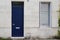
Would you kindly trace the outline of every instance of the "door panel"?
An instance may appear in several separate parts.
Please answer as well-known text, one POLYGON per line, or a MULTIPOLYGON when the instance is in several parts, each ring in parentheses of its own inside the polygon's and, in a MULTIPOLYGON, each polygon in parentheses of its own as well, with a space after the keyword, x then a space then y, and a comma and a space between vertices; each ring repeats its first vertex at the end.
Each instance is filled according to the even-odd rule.
POLYGON ((24 3, 22 2, 12 2, 12 37, 23 37, 24 35, 24 3))

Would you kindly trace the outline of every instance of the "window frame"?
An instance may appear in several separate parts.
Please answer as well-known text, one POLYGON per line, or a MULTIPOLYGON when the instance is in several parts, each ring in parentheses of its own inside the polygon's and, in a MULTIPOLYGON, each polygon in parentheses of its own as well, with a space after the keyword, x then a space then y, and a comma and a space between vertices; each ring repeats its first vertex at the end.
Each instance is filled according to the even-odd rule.
POLYGON ((39 28, 41 26, 40 23, 40 11, 41 3, 48 3, 48 11, 49 9, 48 14, 48 25, 45 25, 50 27, 51 25, 51 12, 50 14, 51 10, 51 2, 39 2, 39 28))

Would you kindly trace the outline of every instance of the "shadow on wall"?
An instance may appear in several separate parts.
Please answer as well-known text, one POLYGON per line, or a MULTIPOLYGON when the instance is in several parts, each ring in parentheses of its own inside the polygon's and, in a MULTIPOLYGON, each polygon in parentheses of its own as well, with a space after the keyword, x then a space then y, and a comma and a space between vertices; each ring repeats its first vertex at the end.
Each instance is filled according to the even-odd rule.
POLYGON ((0 40, 12 40, 10 37, 6 38, 0 37, 0 40))
POLYGON ((59 26, 60 28, 60 17, 58 21, 59 26))

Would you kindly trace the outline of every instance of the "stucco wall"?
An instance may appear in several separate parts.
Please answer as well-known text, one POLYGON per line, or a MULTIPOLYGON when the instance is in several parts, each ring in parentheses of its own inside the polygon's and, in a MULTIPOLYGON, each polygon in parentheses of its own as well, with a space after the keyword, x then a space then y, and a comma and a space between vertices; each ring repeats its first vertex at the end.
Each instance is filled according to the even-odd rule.
POLYGON ((10 30, 11 26, 11 5, 10 0, 1 0, 0 3, 0 37, 6 37, 10 36, 11 32, 10 34, 11 30, 10 32, 11 28, 10 30))
POLYGON ((34 36, 34 37, 38 35, 41 37, 45 38, 46 37, 53 36, 57 34, 57 31, 58 27, 57 29, 58 25, 58 11, 57 13, 59 6, 58 0, 30 0, 28 3, 26 0, 25 5, 25 17, 24 15, 25 19, 24 22, 25 20, 24 24, 25 23, 24 27, 25 25, 25 30, 26 36, 28 34, 34 36), (39 23, 39 2, 51 2, 50 7, 50 27, 46 26, 42 26, 44 25, 40 26, 39 23))
MULTIPOLYGON (((58 20, 58 12, 57 11, 58 11, 58 0, 29 0, 28 2, 27 0, 15 0, 15 1, 24 1, 24 31, 25 33, 24 33, 26 37, 27 35, 32 35, 32 36, 40 36, 40 37, 46 37, 52 34, 51 33, 54 35, 57 33, 57 30, 53 28, 52 27, 58 27, 58 21, 57 21, 58 20), (51 16, 50 16, 50 22, 52 23, 50 25, 51 27, 45 27, 45 28, 43 26, 40 27, 39 25, 39 2, 51 2, 51 14, 50 14, 51 16), (48 34, 48 35, 47 34, 48 34), (47 35, 47 36, 46 35, 47 35)), ((0 37, 11 37, 11 15, 12 13, 11 13, 11 0, 2 0, 0 1, 0 37)), ((12 0, 13 2, 14 0, 12 0)))

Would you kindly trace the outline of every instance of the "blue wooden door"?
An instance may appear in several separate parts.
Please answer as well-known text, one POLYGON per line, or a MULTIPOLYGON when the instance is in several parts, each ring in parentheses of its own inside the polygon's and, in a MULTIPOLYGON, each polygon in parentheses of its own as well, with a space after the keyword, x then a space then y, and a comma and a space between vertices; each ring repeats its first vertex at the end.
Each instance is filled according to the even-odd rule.
POLYGON ((12 37, 23 37, 24 35, 24 2, 12 2, 12 37))

